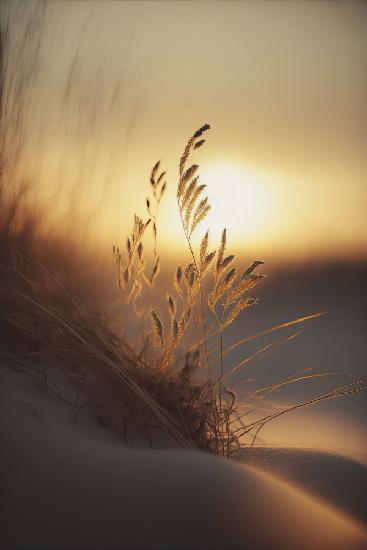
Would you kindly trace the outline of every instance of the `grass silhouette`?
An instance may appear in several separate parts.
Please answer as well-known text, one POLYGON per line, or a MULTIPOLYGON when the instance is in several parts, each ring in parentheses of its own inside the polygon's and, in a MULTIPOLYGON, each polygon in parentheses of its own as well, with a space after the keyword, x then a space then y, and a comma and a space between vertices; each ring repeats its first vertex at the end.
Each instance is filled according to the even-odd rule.
MULTIPOLYGON (((233 388, 227 385, 228 378, 247 363, 296 338, 303 330, 299 330, 282 340, 277 340, 258 349, 229 370, 224 369, 224 357, 235 348, 261 336, 315 319, 327 313, 321 312, 277 325, 241 341, 224 350, 223 345, 223 336, 225 329, 235 322, 243 310, 256 305, 258 299, 248 295, 266 276, 257 272, 263 261, 255 260, 241 273, 235 263, 236 257, 232 254, 226 255, 227 234, 224 228, 218 250, 209 251, 209 229, 203 235, 198 252, 194 250, 192 235, 204 220, 211 206, 204 195, 206 186, 199 182, 199 164, 190 164, 192 154, 204 145, 206 132, 210 129, 210 124, 204 124, 189 138, 179 162, 179 178, 176 191, 178 212, 192 260, 185 266, 178 265, 173 276, 173 285, 176 296, 160 297, 161 307, 166 310, 163 315, 150 307, 149 303, 143 301, 138 315, 151 315, 153 333, 161 350, 154 362, 153 369, 157 386, 170 385, 172 390, 160 392, 160 398, 192 442, 200 447, 229 458, 242 452, 244 437, 250 435, 250 445, 253 446, 262 428, 271 421, 292 410, 326 400, 354 394, 365 389, 365 380, 342 373, 320 373, 307 371, 251 393, 246 399, 246 408, 252 402, 261 400, 267 395, 286 385, 329 376, 345 376, 351 378, 348 382, 312 399, 264 416, 246 424, 242 421, 249 411, 243 412, 244 403, 239 403, 233 388), (202 337, 195 337, 181 345, 189 330, 190 324, 199 324, 202 329, 202 337), (219 350, 215 353, 209 353, 209 343, 219 337, 219 350), (217 328, 209 334, 210 315, 216 320, 217 328), (212 370, 219 362, 219 376, 213 380, 212 370), (195 376, 197 372, 201 372, 201 382, 197 383, 195 376), (195 309, 199 309, 199 316, 194 316, 195 309), (207 375, 203 377, 206 368, 207 375)), ((156 203, 155 212, 153 216, 150 201, 146 199, 149 218, 144 222, 135 215, 133 230, 127 242, 125 255, 117 246, 113 248, 117 264, 120 290, 128 293, 128 302, 135 302, 142 293, 144 282, 152 287, 158 274, 159 257, 157 250, 157 210, 166 187, 165 172, 159 173, 161 163, 157 161, 152 170, 150 181, 156 203), (152 227, 154 242, 154 265, 152 275, 146 277, 143 241, 148 227, 152 227)))
MULTIPOLYGON (((230 458, 240 456, 244 448, 255 443, 262 428, 271 421, 292 410, 336 397, 349 396, 365 389, 366 380, 341 373, 303 372, 248 394, 241 401, 229 379, 245 365, 297 337, 305 323, 326 313, 321 312, 283 322, 224 348, 224 333, 245 310, 256 305, 258 299, 248 295, 266 276, 258 272, 264 262, 256 259, 246 268, 238 267, 234 254, 227 254, 227 233, 224 227, 218 246, 211 246, 208 229, 203 236, 197 251, 191 238, 203 225, 210 208, 205 183, 200 182, 199 165, 192 161, 204 145, 210 126, 204 123, 188 140, 178 164, 179 176, 176 187, 177 211, 191 257, 187 265, 177 265, 172 278, 172 287, 168 292, 159 282, 161 263, 159 252, 159 209, 167 188, 166 174, 158 160, 154 165, 149 178, 149 191, 145 199, 148 219, 143 220, 135 214, 131 232, 124 245, 113 247, 120 289, 131 325, 146 317, 151 319, 151 328, 135 341, 123 338, 113 330, 110 322, 95 303, 101 284, 93 269, 96 259, 86 254, 72 239, 48 234, 42 231, 42 217, 39 211, 31 208, 28 195, 30 183, 17 184, 14 172, 23 146, 21 105, 25 104, 27 84, 32 74, 32 65, 22 72, 12 64, 6 53, 8 30, 4 23, 0 31, 0 339, 1 368, 8 368, 64 402, 73 409, 73 419, 77 420, 87 406, 92 408, 101 422, 118 433, 126 445, 135 445, 137 435, 154 445, 157 433, 161 434, 166 444, 197 448, 230 458), (328 376, 346 377, 345 383, 308 401, 249 420, 251 411, 260 407, 266 397, 283 386, 328 376), (272 334, 290 327, 296 330, 292 335, 274 341, 241 358, 238 364, 230 368, 226 364, 227 358, 235 349, 266 334, 272 334), (73 390, 56 385, 52 377, 56 369, 71 383, 73 390), (158 293, 158 306, 152 306, 146 292, 148 288, 158 293), (150 231, 153 238, 151 249, 145 240, 150 231)), ((31 44, 34 21, 23 38, 31 44)))

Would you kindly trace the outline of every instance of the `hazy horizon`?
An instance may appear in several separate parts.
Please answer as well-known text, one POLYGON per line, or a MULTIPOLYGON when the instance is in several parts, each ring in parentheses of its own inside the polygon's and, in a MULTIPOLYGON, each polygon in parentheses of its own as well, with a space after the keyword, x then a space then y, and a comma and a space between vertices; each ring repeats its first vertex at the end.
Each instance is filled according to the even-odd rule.
POLYGON ((241 255, 283 259, 365 257, 367 238, 367 219, 365 215, 367 162, 365 90, 367 46, 364 35, 367 7, 364 3, 296 2, 174 2, 32 2, 26 3, 4 2, 1 16, 9 21, 9 66, 20 74, 31 60, 35 69, 28 76, 12 76, 25 84, 22 118, 23 142, 15 179, 29 182, 35 205, 46 210, 47 228, 57 228, 106 248, 124 239, 130 227, 134 211, 143 217, 151 167, 159 157, 168 174, 168 189, 160 214, 160 246, 168 256, 185 249, 174 200, 178 159, 190 134, 205 121, 213 126, 196 158, 213 207, 207 223, 215 243, 225 225, 229 231, 229 246, 241 255), (23 43, 18 36, 27 27, 32 29, 23 43))

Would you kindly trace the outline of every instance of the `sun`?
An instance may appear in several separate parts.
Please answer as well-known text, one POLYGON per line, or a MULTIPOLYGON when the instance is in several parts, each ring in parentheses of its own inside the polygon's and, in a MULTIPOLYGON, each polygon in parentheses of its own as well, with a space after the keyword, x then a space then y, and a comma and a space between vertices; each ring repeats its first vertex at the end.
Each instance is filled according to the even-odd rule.
POLYGON ((212 208, 206 220, 206 224, 210 229, 213 237, 218 238, 224 228, 226 228, 234 245, 238 245, 245 240, 251 239, 256 241, 265 239, 267 230, 272 216, 272 192, 265 176, 244 167, 223 163, 215 163, 207 166, 203 166, 200 175, 201 182, 207 185, 206 191, 212 208))
MULTIPOLYGON (((279 205, 276 200, 277 176, 263 173, 238 164, 227 162, 216 162, 200 166, 200 184, 205 184, 206 188, 203 196, 207 195, 211 209, 205 219, 191 237, 194 248, 198 248, 205 231, 209 229, 211 243, 219 243, 223 229, 227 229, 228 242, 233 250, 237 253, 250 249, 265 250, 274 239, 276 218, 279 214, 279 205)), ((181 224, 177 210, 176 197, 172 194, 169 201, 162 205, 160 221, 163 245, 167 248, 170 254, 186 247, 181 224)))

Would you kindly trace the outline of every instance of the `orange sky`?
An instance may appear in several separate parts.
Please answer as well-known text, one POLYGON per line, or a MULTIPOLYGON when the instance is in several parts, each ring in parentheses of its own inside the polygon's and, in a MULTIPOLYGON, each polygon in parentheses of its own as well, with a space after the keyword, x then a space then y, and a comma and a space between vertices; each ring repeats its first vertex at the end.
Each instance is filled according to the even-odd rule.
MULTIPOLYGON (((346 255, 363 253, 367 243, 367 163, 366 42, 367 4, 350 2, 82 2, 48 2, 43 17, 37 70, 32 75, 25 111, 26 141, 19 174, 33 182, 37 202, 53 199, 49 211, 53 223, 72 201, 72 221, 97 242, 109 246, 128 231, 134 210, 143 215, 150 168, 159 157, 167 169, 169 190, 161 209, 161 246, 169 251, 184 246, 174 204, 178 158, 189 135, 205 121, 213 124, 207 143, 197 156, 214 210, 208 220, 216 239, 224 224, 229 228, 230 242, 236 250, 264 256, 346 255), (228 196, 234 199, 232 209, 228 196)), ((41 5, 28 4, 21 18, 16 9, 10 14, 19 29, 41 5)), ((17 40, 14 35, 10 42, 16 52, 17 40)))

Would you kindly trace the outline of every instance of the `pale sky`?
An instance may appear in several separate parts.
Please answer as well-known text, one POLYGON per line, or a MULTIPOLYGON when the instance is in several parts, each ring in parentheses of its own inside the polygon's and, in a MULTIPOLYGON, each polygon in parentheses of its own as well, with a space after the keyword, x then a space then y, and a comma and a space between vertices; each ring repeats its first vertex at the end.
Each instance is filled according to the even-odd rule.
MULTIPOLYGON (((26 109, 26 148, 20 170, 23 176, 35 182, 37 202, 53 197, 52 219, 73 200, 72 216, 75 226, 103 245, 115 243, 127 232, 135 211, 143 216, 150 168, 160 158, 168 173, 168 192, 161 210, 161 245, 167 250, 184 246, 174 202, 179 157, 189 135, 206 121, 213 125, 206 144, 194 158, 201 166, 202 182, 207 184, 213 211, 207 220, 215 239, 226 224, 234 249, 269 256, 348 255, 365 251, 367 242, 367 72, 367 4, 360 2, 153 2, 50 2, 44 12, 37 70, 33 74, 26 109)), ((41 6, 29 3, 17 25, 21 28, 28 16, 41 6)))

